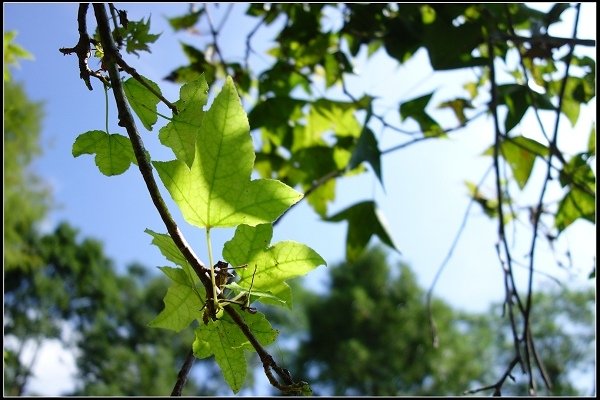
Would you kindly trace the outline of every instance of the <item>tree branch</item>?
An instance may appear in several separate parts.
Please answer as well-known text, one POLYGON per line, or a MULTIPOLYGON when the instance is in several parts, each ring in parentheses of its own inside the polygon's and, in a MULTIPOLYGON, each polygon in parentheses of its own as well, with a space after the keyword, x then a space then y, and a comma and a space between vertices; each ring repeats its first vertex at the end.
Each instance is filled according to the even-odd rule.
POLYGON ((192 366, 194 361, 194 354, 192 348, 188 353, 180 370, 178 374, 177 380, 172 392, 171 395, 173 397, 177 396, 177 397, 182 395, 183 388, 187 380, 187 377, 192 366))
POLYGON ((193 268, 206 288, 211 289, 210 283, 204 274, 208 270, 199 260, 183 236, 171 215, 160 193, 152 172, 152 167, 146 156, 146 151, 129 108, 119 74, 116 62, 119 58, 118 51, 112 37, 104 4, 95 3, 93 7, 95 12, 99 31, 105 55, 105 61, 109 74, 118 111, 119 125, 125 128, 131 141, 139 168, 147 187, 152 200, 164 223, 168 232, 181 252, 193 268))
POLYGON ((91 70, 88 65, 88 60, 91 53, 90 44, 90 38, 87 32, 86 16, 89 5, 89 3, 80 3, 78 10, 78 22, 79 40, 75 47, 69 48, 60 48, 59 51, 64 55, 68 55, 74 53, 76 53, 79 62, 80 76, 84 81, 89 90, 93 90, 90 80, 90 76, 93 76, 101 80, 103 83, 108 85, 108 82, 104 76, 98 72, 91 70))
MULTIPOLYGON (((118 49, 111 34, 108 17, 104 4, 93 4, 100 36, 105 55, 104 62, 108 71, 118 111, 119 125, 126 129, 131 141, 139 168, 154 204, 175 244, 193 268, 208 293, 212 292, 212 283, 208 277, 208 270, 199 260, 183 236, 165 204, 152 173, 152 168, 142 141, 129 108, 119 74, 118 66, 122 61, 118 49)), ((270 355, 265 351, 242 318, 230 304, 223 308, 232 318, 258 353, 270 383, 284 392, 298 392, 307 384, 303 382, 294 383, 288 371, 278 366, 270 355), (275 371, 284 383, 279 383, 272 375, 271 370, 275 371)), ((178 375, 178 379, 172 393, 174 395, 180 394, 185 381, 193 362, 193 350, 188 355, 178 375)))

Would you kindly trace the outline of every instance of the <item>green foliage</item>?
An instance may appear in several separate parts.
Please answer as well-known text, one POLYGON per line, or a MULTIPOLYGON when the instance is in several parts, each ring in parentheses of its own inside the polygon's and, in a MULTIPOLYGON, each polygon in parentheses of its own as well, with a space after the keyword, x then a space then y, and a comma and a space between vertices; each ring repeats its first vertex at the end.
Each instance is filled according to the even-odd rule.
POLYGON ((149 17, 145 22, 144 19, 137 21, 127 21, 126 26, 122 27, 118 27, 116 31, 117 35, 125 40, 126 48, 127 52, 139 56, 138 51, 145 51, 150 52, 149 44, 154 43, 160 36, 160 34, 149 34, 151 18, 149 17))
MULTIPOLYGON (((405 265, 390 266, 382 249, 374 248, 364 253, 356 262, 339 264, 330 268, 328 290, 324 295, 295 289, 295 293, 301 294, 303 307, 291 318, 276 319, 283 333, 304 336, 298 347, 285 353, 303 377, 310 380, 317 395, 389 396, 416 395, 425 396, 460 395, 466 390, 486 382, 493 382, 511 359, 512 334, 501 311, 502 305, 494 304, 484 313, 466 313, 453 309, 442 301, 433 299, 432 315, 436 323, 439 341, 437 349, 431 345, 431 331, 423 289, 419 287, 413 272, 405 265)), ((552 390, 539 389, 542 395, 582 395, 569 375, 588 370, 594 366, 594 295, 592 290, 573 291, 564 289, 538 292, 533 297, 534 307, 539 313, 532 326, 537 351, 552 382, 552 390)), ((514 382, 507 383, 502 395, 515 395, 526 391, 527 377, 517 372, 514 382)), ((537 388, 544 387, 540 377, 535 376, 537 388)))
POLYGON ((83 154, 96 154, 95 162, 101 173, 107 176, 119 175, 123 173, 129 168, 132 163, 137 165, 137 161, 134 154, 130 139, 120 134, 109 134, 103 131, 97 130, 86 132, 78 136, 73 145, 72 152, 73 156, 77 157, 83 154))
POLYGON ((389 235, 387 225, 384 218, 377 208, 375 202, 367 201, 352 206, 332 216, 327 218, 328 221, 337 222, 344 220, 348 220, 348 228, 346 254, 346 259, 350 262, 357 260, 365 249, 371 237, 375 235, 384 243, 396 250, 399 251, 389 235))
MULTIPOLYGON (((255 156, 249 132, 249 123, 231 77, 205 113, 202 109, 207 99, 208 86, 202 77, 183 86, 180 92, 181 98, 175 103, 179 111, 159 133, 160 141, 173 149, 177 159, 165 162, 152 162, 160 177, 188 223, 207 229, 207 241, 211 255, 209 233, 211 228, 238 226, 235 237, 226 245, 223 253, 226 260, 237 267, 243 264, 254 266, 253 273, 249 273, 250 268, 239 272, 240 278, 234 285, 216 284, 215 271, 211 268, 211 278, 214 294, 226 290, 239 293, 235 298, 217 300, 213 293, 205 294, 200 279, 168 235, 146 230, 163 255, 179 267, 161 267, 162 271, 172 282, 164 299, 164 309, 148 325, 180 332, 197 320, 201 324, 196 330, 196 354, 205 357, 214 354, 216 362, 220 365, 225 379, 234 392, 238 392, 245 380, 247 364, 243 348, 252 349, 251 343, 222 309, 222 304, 238 304, 250 311, 249 305, 254 299, 291 306, 291 291, 285 280, 302 275, 325 262, 318 254, 308 247, 294 242, 281 242, 269 247, 272 231, 271 223, 287 209, 301 199, 302 195, 280 181, 269 179, 250 180, 255 156), (215 315, 200 314, 208 298, 215 302, 215 315)), ((117 134, 111 135, 101 131, 90 131, 79 136, 73 145, 73 156, 96 153, 96 163, 105 175, 114 175, 124 172, 135 160, 129 139, 117 134)), ((156 121, 156 97, 136 80, 126 80, 124 87, 128 100, 146 128, 150 129, 156 121)), ((243 317, 258 341, 265 345, 272 342, 276 335, 262 314, 252 314, 243 317)), ((158 88, 152 81, 142 78, 153 87, 158 88)))
POLYGON ((30 168, 32 162, 42 151, 39 140, 44 111, 42 102, 35 102, 30 99, 21 84, 5 79, 8 68, 15 63, 16 58, 29 54, 19 46, 13 43, 15 32, 5 32, 4 53, 5 61, 3 147, 4 151, 3 162, 3 192, 4 216, 3 220, 4 246, 4 254, 3 258, 5 270, 16 268, 27 268, 38 265, 40 260, 30 246, 29 238, 33 233, 33 227, 43 219, 52 204, 49 189, 30 168))
POLYGON ((243 225, 237 227, 234 237, 224 245, 223 256, 230 264, 238 266, 243 265, 248 266, 239 272, 240 278, 238 284, 242 289, 260 298, 261 291, 271 295, 265 297, 264 301, 274 304, 282 302, 291 308, 292 304, 292 296, 290 288, 285 281, 305 274, 320 265, 324 266, 325 262, 315 251, 303 244, 290 241, 279 242, 271 246, 269 244, 272 237, 272 224, 261 224, 254 227, 243 225))
MULTIPOLYGON (((246 39, 246 63, 224 59, 216 42, 224 23, 211 28, 212 40, 203 50, 181 42, 189 63, 173 70, 165 79, 185 83, 176 104, 178 111, 160 131, 158 140, 173 151, 176 159, 151 163, 187 222, 206 230, 213 293, 206 294, 196 274, 168 235, 147 231, 166 258, 177 266, 160 268, 172 282, 164 299, 164 309, 150 325, 180 331, 198 321, 193 349, 199 359, 213 355, 234 393, 241 389, 248 371, 244 351, 250 344, 223 308, 224 304, 240 305, 243 317, 261 342, 271 343, 277 335, 261 313, 252 314, 251 302, 291 306, 291 290, 287 280, 304 274, 325 261, 305 245, 286 241, 271 245, 272 223, 304 196, 293 188, 303 189, 308 203, 323 220, 331 222, 348 221, 346 260, 362 267, 344 266, 344 273, 333 271, 334 290, 323 307, 311 309, 311 325, 322 329, 317 336, 327 344, 302 358, 317 365, 316 380, 332 381, 335 394, 455 394, 479 379, 492 380, 472 360, 490 355, 485 352, 491 336, 487 325, 483 339, 460 340, 453 318, 472 328, 483 321, 469 316, 456 317, 446 306, 438 304, 444 332, 450 333, 443 353, 435 352, 423 336, 425 321, 418 313, 422 294, 407 268, 401 268, 399 280, 391 279, 379 256, 364 252, 373 234, 393 249, 397 249, 374 200, 357 203, 330 217, 327 206, 336 198, 336 179, 366 171, 365 162, 381 182, 381 156, 375 122, 412 137, 393 150, 424 140, 447 137, 457 127, 443 127, 434 110, 451 109, 462 128, 468 126, 474 115, 492 114, 495 120, 494 137, 499 143, 488 142, 485 147, 499 146, 500 163, 496 163, 496 196, 484 196, 476 185, 467 182, 470 195, 490 218, 497 218, 506 206, 504 225, 532 205, 515 208, 508 189, 513 180, 521 191, 527 191, 536 158, 560 172, 559 181, 565 193, 558 205, 538 204, 557 236, 579 218, 595 223, 595 169, 590 166, 596 150, 591 138, 586 150, 572 156, 563 154, 553 136, 542 131, 545 141, 532 140, 533 132, 515 133, 528 113, 561 113, 575 126, 582 106, 595 98, 595 60, 576 56, 558 59, 553 52, 564 45, 545 35, 570 6, 556 5, 546 14, 522 4, 289 4, 247 5, 247 15, 261 21, 246 39), (417 122, 420 131, 410 133, 387 122, 378 99, 364 92, 358 99, 345 86, 360 52, 368 59, 383 53, 400 64, 409 61, 421 48, 427 52, 433 71, 471 68, 477 79, 464 86, 470 97, 441 98, 436 109, 430 103, 439 90, 391 105, 399 112, 400 122, 417 122), (285 22, 275 31, 272 63, 256 74, 248 67, 251 34, 281 17, 285 22), (222 278, 217 282, 210 241, 210 230, 217 227, 237 227, 235 235, 223 248, 223 258, 237 269, 237 282, 222 278), (223 78, 226 83, 207 110, 208 82, 223 78), (260 99, 246 117, 237 90, 260 99), (326 310, 347 310, 351 328, 343 327, 326 310), (325 29, 324 22, 334 10, 341 15, 338 26, 325 29), (569 77, 560 76, 562 62, 572 63, 569 77), (255 154, 249 131, 256 131, 259 151, 255 154), (504 68, 509 78, 496 81, 496 69, 504 68), (507 180, 503 166, 509 166, 512 177, 507 180), (503 133, 499 127, 498 114, 504 117, 503 133), (513 36, 524 32, 525 42, 513 36), (388 354, 402 354, 390 362, 388 354), (349 101, 340 100, 340 88, 349 101), (357 116, 366 113, 363 125, 357 116), (252 180, 253 170, 262 178, 252 180), (531 90, 532 81, 542 88, 531 90)), ((131 149, 118 136, 94 130, 78 137, 72 154, 95 154, 100 171, 108 175, 123 173, 133 161, 131 149)), ((128 100, 145 127, 150 131, 157 120, 157 98, 138 82, 130 79, 124 84, 128 100)), ((150 19, 126 23, 114 33, 125 39, 127 52, 147 51, 158 35, 148 34, 150 19)), ((174 30, 191 29, 209 13, 206 7, 168 20, 174 30)))
MULTIPOLYGON (((5 394, 22 394, 31 373, 30 365, 20 365, 24 343, 31 342, 41 344, 47 339, 58 339, 68 348, 75 350, 77 368, 76 387, 71 395, 88 396, 155 396, 170 393, 179 367, 192 339, 190 330, 178 335, 166 335, 160 331, 147 328, 147 323, 161 308, 160 296, 169 284, 162 278, 150 275, 145 267, 138 265, 129 266, 126 273, 118 274, 112 261, 106 257, 100 243, 91 239, 79 239, 76 229, 63 222, 52 232, 43 236, 35 235, 30 238, 30 248, 43 261, 35 268, 6 270, 4 283, 5 337, 17 340, 17 345, 4 347, 13 356, 5 366, 5 394), (66 333, 73 330, 76 335, 66 333)), ((208 392, 199 389, 193 378, 185 393, 189 395, 208 392)))
MULTIPOLYGON (((159 99, 145 86, 140 82, 132 77, 123 82, 123 87, 129 103, 134 111, 138 116, 146 129, 151 130, 153 125, 157 122, 157 106, 159 99)), ((160 89, 157 84, 146 78, 142 78, 146 84, 152 87, 156 92, 161 93, 160 89)))
POLYGON ((460 327, 470 323, 468 318, 459 314, 440 301, 434 301, 433 310, 440 334, 439 348, 435 349, 431 343, 430 329, 423 291, 418 285, 414 274, 405 264, 392 269, 387 263, 385 253, 379 249, 370 249, 354 262, 336 265, 330 269, 329 291, 323 296, 313 296, 307 305, 308 338, 301 342, 294 361, 297 370, 312 383, 315 391, 323 395, 397 396, 402 395, 456 395, 462 393, 472 381, 485 375, 485 365, 481 361, 482 352, 491 345, 492 335, 476 335, 460 327))
POLYGON ((14 40, 17 35, 17 31, 4 31, 3 50, 4 74, 4 82, 10 81, 11 78, 9 66, 18 66, 18 60, 19 58, 32 60, 34 56, 22 47, 14 42, 14 40))
MULTIPOLYGON (((219 365, 226 381, 235 393, 239 391, 244 383, 247 371, 247 363, 243 350, 253 350, 252 345, 228 315, 227 315, 216 321, 210 321, 207 325, 201 324, 196 330, 196 339, 193 345, 195 357, 204 358, 214 354, 216 361, 219 365)), ((243 314, 244 321, 255 335, 256 339, 264 346, 270 344, 276 339, 277 331, 273 329, 263 314, 257 313, 255 314, 243 314)))
POLYGON ((191 169, 181 161, 153 162, 162 181, 181 210, 186 221, 198 227, 228 227, 244 224, 256 225, 262 223, 271 222, 290 206, 301 199, 302 195, 278 181, 264 179, 250 180, 254 156, 248 125, 247 118, 234 87, 233 82, 230 78, 225 86, 203 118, 196 140, 196 152, 191 169))
POLYGON ((173 116, 172 120, 159 131, 159 138, 162 144, 172 149, 177 159, 184 162, 190 169, 195 158, 196 140, 197 133, 200 129, 204 113, 203 108, 207 102, 208 90, 208 86, 202 76, 200 80, 183 85, 180 91, 180 100, 175 104, 178 110, 178 114, 173 116))

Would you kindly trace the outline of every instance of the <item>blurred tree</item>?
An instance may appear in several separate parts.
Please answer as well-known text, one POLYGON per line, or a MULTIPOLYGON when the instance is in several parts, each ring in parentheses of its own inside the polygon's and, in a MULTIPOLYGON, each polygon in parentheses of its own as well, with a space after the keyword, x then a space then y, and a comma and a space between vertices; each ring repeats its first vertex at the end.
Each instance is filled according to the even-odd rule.
MULTIPOLYGON (((168 395, 171 391, 178 371, 188 351, 193 334, 190 329, 177 335, 161 330, 148 328, 147 324, 163 307, 161 298, 169 284, 164 278, 150 275, 145 267, 130 264, 126 274, 117 274, 111 260, 104 255, 101 243, 90 239, 77 240, 77 230, 62 222, 52 233, 34 239, 29 244, 43 264, 42 268, 16 269, 5 270, 5 320, 4 333, 15 345, 5 351, 5 390, 8 395, 23 395, 27 380, 31 374, 32 366, 22 365, 22 352, 27 345, 32 345, 39 350, 44 340, 56 338, 76 354, 77 370, 75 391, 70 395, 101 396, 168 395)), ((185 394, 213 394, 212 389, 198 387, 193 381, 186 386, 185 394)))
POLYGON ((467 388, 469 383, 485 375, 485 362, 482 357, 493 342, 491 332, 480 332, 476 339, 470 330, 464 328, 470 321, 441 301, 435 301, 433 307, 439 331, 443 332, 437 349, 432 346, 424 291, 419 287, 411 270, 402 264, 390 269, 386 260, 386 254, 380 249, 375 248, 363 254, 356 262, 337 265, 330 270, 330 292, 323 296, 314 296, 307 307, 309 339, 301 342, 295 362, 296 369, 313 384, 316 392, 322 390, 322 394, 390 396, 401 395, 446 395, 459 394, 467 388))
MULTIPOLYGON (((470 388, 495 381, 510 360, 512 334, 501 314, 501 305, 493 305, 487 313, 471 314, 457 311, 441 301, 434 301, 433 310, 440 335, 438 348, 432 346, 425 294, 416 282, 414 274, 406 265, 389 266, 383 250, 375 248, 365 253, 357 262, 340 264, 330 269, 329 291, 325 295, 299 290, 306 316, 297 315, 289 319, 273 318, 281 327, 283 336, 301 338, 299 345, 291 346, 285 357, 293 360, 296 373, 313 383, 315 393, 334 395, 396 396, 401 395, 460 395, 470 388)), ((534 299, 539 317, 533 322, 533 333, 537 336, 536 349, 545 366, 552 383, 552 390, 544 390, 540 375, 536 375, 536 384, 542 395, 583 395, 576 385, 578 373, 590 373, 595 362, 593 291, 582 292, 561 290, 537 294, 534 299)), ((527 376, 515 373, 516 383, 507 383, 502 393, 515 395, 527 390, 527 376)))
MULTIPOLYGON (((582 380, 589 376, 593 381, 596 358, 595 309, 596 304, 594 289, 572 290, 561 288, 535 293, 534 300, 536 317, 532 322, 532 334, 536 337, 535 350, 542 361, 552 387, 547 390, 540 374, 535 374, 534 379, 540 395, 557 396, 589 396, 595 393, 584 392, 584 387, 589 387, 590 382, 582 380)), ((496 333, 496 345, 491 347, 497 376, 502 372, 502 366, 510 362, 510 350, 513 346, 512 333, 507 327, 505 319, 501 318, 503 305, 492 305, 487 315, 485 330, 496 333)), ((508 380, 502 391, 502 395, 515 395, 526 392, 529 380, 522 374, 516 372, 514 381, 508 380)))
POLYGON ((30 169, 31 161, 42 153, 39 140, 43 115, 42 103, 30 100, 21 84, 10 80, 9 68, 15 66, 18 58, 31 58, 30 54, 13 42, 15 36, 15 32, 4 32, 4 131, 3 138, 4 150, 3 157, 4 175, 3 184, 4 206, 4 269, 23 268, 39 265, 40 260, 35 258, 26 241, 34 225, 42 220, 51 204, 49 189, 41 181, 30 169))

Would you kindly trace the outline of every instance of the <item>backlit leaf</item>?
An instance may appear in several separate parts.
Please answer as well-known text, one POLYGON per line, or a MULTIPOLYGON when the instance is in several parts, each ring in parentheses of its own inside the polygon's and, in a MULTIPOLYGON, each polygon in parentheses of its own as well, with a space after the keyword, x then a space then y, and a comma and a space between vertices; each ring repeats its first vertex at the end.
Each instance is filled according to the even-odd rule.
POLYGON ((159 131, 159 140, 166 146, 170 147, 173 151, 177 159, 184 162, 187 166, 191 167, 195 157, 196 141, 204 115, 203 107, 206 105, 208 93, 208 86, 203 75, 200 78, 184 85, 180 88, 180 98, 175 104, 178 110, 178 114, 173 116, 172 120, 159 131))
POLYGON ((164 299, 165 307, 158 316, 149 323, 149 326, 173 330, 178 332, 184 329, 193 321, 201 315, 201 309, 203 305, 203 300, 199 296, 199 292, 190 281, 190 271, 180 268, 162 267, 161 269, 174 283, 170 286, 164 299))
POLYGON ((247 118, 235 89, 232 79, 228 77, 226 84, 204 116, 197 136, 194 161, 190 169, 183 161, 153 162, 162 181, 181 210, 186 221, 198 227, 222 227, 235 226, 243 223, 253 225, 274 221, 284 211, 302 198, 301 194, 279 181, 267 179, 249 180, 255 157, 247 118))
MULTIPOLYGON (((196 338, 193 346, 196 357, 203 358, 213 354, 222 371, 224 378, 234 392, 238 393, 245 381, 247 372, 247 362, 243 350, 253 350, 251 344, 227 313, 220 320, 211 321, 206 325, 202 324, 195 330, 196 338)), ((265 346, 273 342, 278 335, 278 331, 274 330, 263 314, 259 313, 254 314, 242 313, 240 315, 255 337, 261 345, 265 346)))
POLYGON ((373 201, 365 201, 354 205, 324 220, 336 223, 343 220, 348 220, 348 230, 346 244, 346 257, 348 261, 356 260, 361 254, 373 235, 378 236, 381 241, 397 251, 400 252, 394 243, 388 231, 387 224, 383 216, 373 201))
POLYGON ((129 167, 131 163, 137 164, 131 143, 129 138, 119 134, 107 134, 105 131, 95 130, 86 132, 78 136, 73 145, 72 152, 73 156, 77 157, 83 154, 96 154, 95 162, 101 173, 107 176, 119 175, 126 171, 129 167))
MULTIPOLYGON (((271 224, 262 224, 254 227, 243 225, 238 226, 233 238, 224 244, 223 253, 224 259, 234 266, 248 265, 248 267, 237 271, 240 276, 238 284, 247 290, 251 287, 259 291, 268 292, 284 301, 291 308, 291 291, 285 281, 305 274, 320 265, 326 265, 325 261, 313 250, 307 246, 293 241, 285 241, 269 246, 273 231, 271 224), (256 265, 256 272, 253 270, 256 265)), ((265 302, 277 304, 270 301, 266 297, 265 302)))
MULTIPOLYGON (((123 83, 123 87, 127 98, 132 108, 143 124, 146 129, 151 130, 153 125, 157 122, 157 105, 159 101, 159 98, 140 82, 134 78, 130 78, 123 83)), ((156 83, 144 77, 141 78, 157 92, 161 93, 160 89, 156 83)))

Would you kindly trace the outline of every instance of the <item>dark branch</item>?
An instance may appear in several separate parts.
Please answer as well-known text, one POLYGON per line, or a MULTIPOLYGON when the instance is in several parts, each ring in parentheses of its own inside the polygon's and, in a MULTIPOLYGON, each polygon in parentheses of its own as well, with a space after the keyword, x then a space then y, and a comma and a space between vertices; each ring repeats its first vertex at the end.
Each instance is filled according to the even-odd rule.
POLYGON ((182 394, 183 388, 187 380, 187 376, 188 376, 192 366, 195 358, 192 350, 190 350, 186 357, 186 358, 178 374, 177 380, 172 392, 170 396, 181 396, 182 394))
POLYGON ((88 60, 90 56, 91 52, 90 44, 91 40, 87 32, 86 15, 89 7, 89 3, 80 3, 78 10, 78 24, 79 40, 75 47, 69 48, 60 48, 59 51, 64 55, 69 55, 76 52, 78 59, 80 74, 80 78, 83 79, 89 90, 93 90, 90 80, 90 76, 93 76, 101 80, 104 84, 108 85, 108 82, 104 76, 98 72, 91 70, 88 65, 88 60))

